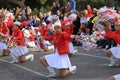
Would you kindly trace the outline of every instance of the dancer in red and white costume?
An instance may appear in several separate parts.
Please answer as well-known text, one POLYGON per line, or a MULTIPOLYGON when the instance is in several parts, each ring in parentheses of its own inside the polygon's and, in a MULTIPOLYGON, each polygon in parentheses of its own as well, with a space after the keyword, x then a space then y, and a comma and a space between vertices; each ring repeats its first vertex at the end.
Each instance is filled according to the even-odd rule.
POLYGON ((12 56, 12 61, 10 63, 22 62, 26 62, 28 60, 32 61, 34 59, 34 55, 32 54, 27 55, 28 51, 27 47, 26 46, 24 41, 24 37, 23 33, 19 28, 20 24, 17 22, 15 22, 15 25, 13 27, 13 31, 12 38, 14 45, 13 47, 9 49, 10 53, 11 58, 12 56))
MULTIPOLYGON (((107 50, 106 53, 109 58, 110 62, 111 63, 107 66, 111 66, 109 67, 114 66, 116 65, 116 62, 114 58, 118 59, 118 64, 120 67, 120 52, 119 54, 120 50, 120 35, 117 33, 110 30, 109 27, 106 27, 105 34, 106 35, 104 35, 106 39, 112 39, 116 42, 117 46, 115 47, 113 47, 107 50)), ((115 22, 115 27, 120 27, 120 21, 116 21, 118 22, 115 22)), ((107 23, 106 21, 105 23, 107 23)), ((106 26, 107 26, 107 25, 106 24, 106 26)))
POLYGON ((59 71, 59 75, 57 76, 61 77, 64 77, 68 75, 70 73, 75 73, 76 71, 76 66, 71 66, 71 63, 69 59, 68 54, 70 53, 68 44, 68 40, 67 39, 74 36, 71 35, 66 33, 67 32, 62 32, 61 27, 61 25, 59 24, 55 24, 54 27, 54 34, 51 36, 45 36, 44 39, 51 40, 53 41, 55 49, 54 54, 46 55, 40 58, 40 62, 47 68, 50 73, 49 74, 47 77, 56 77, 56 73, 54 69, 52 68, 57 68, 59 71))
POLYGON ((0 51, 0 56, 8 56, 10 54, 7 52, 7 48, 8 48, 6 43, 10 32, 7 26, 7 23, 3 21, 1 21, 0 24, 0 49, 1 53, 0 51))
POLYGON ((34 34, 32 32, 30 27, 29 30, 25 29, 23 29, 24 36, 25 38, 25 42, 28 48, 29 47, 36 47, 34 38, 34 34))
POLYGON ((118 74, 107 78, 106 80, 120 80, 120 74, 118 74))
MULTIPOLYGON (((73 25, 71 21, 69 20, 64 20, 62 23, 62 30, 66 32, 68 32, 66 33, 72 35, 73 33, 73 25)), ((69 44, 68 42, 70 53, 70 54, 74 54, 78 51, 76 50, 74 50, 73 43, 72 44, 72 39, 70 37, 68 40, 69 44)))

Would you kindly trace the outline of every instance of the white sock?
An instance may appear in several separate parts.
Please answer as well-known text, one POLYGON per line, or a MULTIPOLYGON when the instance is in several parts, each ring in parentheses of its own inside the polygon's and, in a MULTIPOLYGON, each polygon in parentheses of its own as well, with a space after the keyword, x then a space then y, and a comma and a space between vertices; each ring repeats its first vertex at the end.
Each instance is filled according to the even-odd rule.
POLYGON ((52 45, 48 46, 49 51, 50 49, 54 49, 54 47, 55 46, 52 45))
POLYGON ((55 71, 52 67, 48 66, 47 68, 49 72, 55 72, 55 71))
POLYGON ((115 62, 115 60, 113 56, 109 57, 110 62, 115 62))
POLYGON ((110 58, 109 56, 110 64, 107 66, 113 67, 111 66, 115 66, 116 62, 115 64, 115 60, 113 56, 111 56, 110 58))
POLYGON ((71 66, 70 68, 69 66, 70 73, 75 74, 76 72, 77 67, 75 66, 71 66))
POLYGON ((0 56, 3 56, 3 52, 1 50, 0 52, 0 56))
POLYGON ((26 60, 28 60, 33 61, 34 59, 34 55, 32 54, 28 54, 30 55, 25 56, 26 60))
POLYGON ((12 58, 13 63, 14 62, 18 62, 18 59, 15 55, 11 54, 10 55, 12 58))
POLYGON ((48 73, 50 74, 45 77, 55 77, 56 76, 56 72, 55 71, 52 67, 48 66, 47 68, 50 73, 48 73))
POLYGON ((41 48, 38 41, 36 39, 37 50, 40 50, 41 48))

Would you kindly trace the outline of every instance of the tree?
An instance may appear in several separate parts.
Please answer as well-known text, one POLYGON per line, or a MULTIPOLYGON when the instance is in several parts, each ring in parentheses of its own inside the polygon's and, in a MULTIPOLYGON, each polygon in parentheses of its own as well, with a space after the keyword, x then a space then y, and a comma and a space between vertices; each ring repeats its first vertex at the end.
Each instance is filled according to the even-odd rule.
MULTIPOLYGON (((0 0, 0 8, 4 7, 5 8, 12 8, 18 6, 22 8, 25 8, 25 6, 29 6, 33 9, 40 10, 42 9, 44 11, 42 12, 50 10, 54 1, 57 1, 55 0, 0 0)), ((99 8, 103 6, 107 6, 111 7, 116 6, 114 7, 119 7, 120 3, 120 0, 75 0, 76 2, 76 9, 80 11, 81 10, 82 10, 86 9, 86 5, 89 4, 90 4, 92 8, 97 7, 95 8, 99 8)), ((69 0, 59 0, 61 7, 66 5, 68 1, 71 1, 69 0)))
POLYGON ((11 2, 18 5, 22 8, 25 8, 25 0, 10 0, 11 2))
POLYGON ((109 3, 109 7, 114 7, 115 5, 115 1, 114 0, 110 0, 109 3))

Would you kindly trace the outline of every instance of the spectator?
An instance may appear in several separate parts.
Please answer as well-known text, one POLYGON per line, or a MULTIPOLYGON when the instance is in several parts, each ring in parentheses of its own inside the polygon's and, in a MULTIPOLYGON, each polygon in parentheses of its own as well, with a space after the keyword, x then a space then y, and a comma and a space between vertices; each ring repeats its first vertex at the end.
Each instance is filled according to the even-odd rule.
POLYGON ((70 2, 68 2, 66 8, 66 12, 69 12, 70 10, 70 2))
POLYGON ((57 10, 60 10, 60 5, 58 1, 54 2, 53 3, 52 14, 56 14, 57 10))
POLYGON ((76 1, 74 0, 70 0, 70 12, 76 13, 76 1))

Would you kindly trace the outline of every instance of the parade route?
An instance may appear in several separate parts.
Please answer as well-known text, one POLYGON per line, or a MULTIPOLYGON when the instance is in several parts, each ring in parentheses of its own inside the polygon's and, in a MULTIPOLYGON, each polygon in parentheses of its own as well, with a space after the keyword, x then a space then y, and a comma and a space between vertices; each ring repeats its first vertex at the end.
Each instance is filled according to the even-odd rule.
POLYGON ((9 56, 5 57, 0 57, 0 80, 105 80, 105 78, 112 75, 117 74, 120 72, 118 67, 111 67, 113 68, 106 66, 109 64, 109 60, 108 59, 105 55, 105 52, 103 50, 95 49, 97 50, 92 50, 88 52, 84 51, 80 46, 77 46, 78 51, 77 54, 78 55, 73 55, 70 59, 72 63, 72 64, 77 66, 77 70, 76 74, 73 75, 71 74, 64 78, 48 78, 44 77, 48 74, 48 72, 42 65, 39 61, 39 57, 47 54, 52 53, 52 51, 46 52, 39 52, 32 50, 34 51, 30 51, 31 54, 32 52, 35 56, 35 60, 31 62, 22 63, 12 64, 8 63, 10 62, 8 61, 12 59, 9 56))

